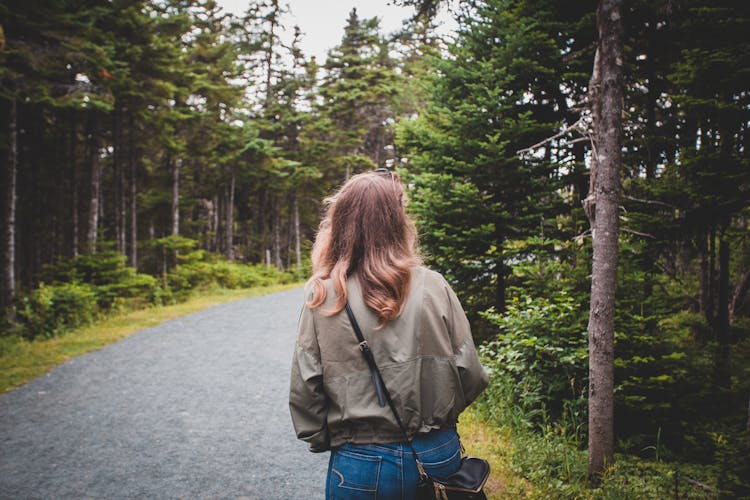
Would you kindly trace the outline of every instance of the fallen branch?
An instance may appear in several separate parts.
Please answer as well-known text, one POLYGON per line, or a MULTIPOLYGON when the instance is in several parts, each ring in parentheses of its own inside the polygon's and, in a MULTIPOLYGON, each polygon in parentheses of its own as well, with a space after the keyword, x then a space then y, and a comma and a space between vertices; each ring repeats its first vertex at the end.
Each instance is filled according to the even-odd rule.
POLYGON ((554 135, 543 140, 529 147, 516 151, 516 154, 519 155, 532 152, 540 147, 561 137, 573 130, 580 130, 579 126, 583 120, 579 118, 576 122, 554 135))
POLYGON ((687 478, 687 482, 692 486, 694 486, 714 496, 718 496, 718 494, 714 489, 707 485, 696 480, 689 478, 687 478))
POLYGON ((641 203, 647 204, 651 204, 663 206, 671 208, 677 208, 673 205, 662 202, 654 200, 650 200, 642 199, 627 195, 622 196, 628 200, 635 201, 641 203))
POLYGON ((582 233, 578 235, 573 237, 572 240, 577 243, 579 241, 583 239, 588 235, 591 233, 591 229, 589 228, 582 233))
POLYGON ((656 237, 650 234, 646 233, 644 233, 629 229, 625 228, 621 228, 621 231, 632 234, 653 239, 656 239, 656 237))

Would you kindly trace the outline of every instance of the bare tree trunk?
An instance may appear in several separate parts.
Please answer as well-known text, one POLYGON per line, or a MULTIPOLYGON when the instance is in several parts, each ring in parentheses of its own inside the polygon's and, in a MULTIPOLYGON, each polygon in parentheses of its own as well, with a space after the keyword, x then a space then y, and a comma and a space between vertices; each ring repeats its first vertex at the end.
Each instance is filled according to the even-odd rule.
POLYGON ((211 224, 210 226, 210 230, 213 234, 212 248, 211 250, 218 253, 219 247, 218 241, 219 229, 219 198, 218 194, 214 194, 213 199, 213 210, 210 215, 211 224))
POLYGON ((717 293, 716 278, 716 232, 713 226, 710 229, 709 234, 708 247, 709 257, 707 285, 709 291, 706 306, 706 318, 709 325, 713 328, 716 318, 716 302, 715 298, 717 293))
POLYGON ((71 240, 72 238, 71 253, 74 258, 79 255, 79 215, 78 210, 79 206, 78 175, 76 152, 77 137, 76 136, 76 113, 75 109, 70 109, 70 113, 69 160, 71 171, 71 209, 72 231, 71 240))
POLYGON ((271 103, 272 87, 272 67, 276 34, 275 32, 278 22, 277 15, 279 11, 279 4, 278 0, 272 0, 273 13, 270 19, 270 24, 268 36, 268 44, 266 50, 265 58, 266 74, 265 73, 266 80, 265 82, 266 88, 265 110, 267 113, 271 103))
POLYGON ((296 267, 299 271, 302 265, 301 260, 301 241, 300 226, 298 193, 295 192, 293 201, 294 221, 295 254, 296 256, 296 267))
POLYGON ((180 160, 178 159, 172 162, 171 155, 167 155, 167 164, 171 166, 172 180, 171 216, 171 235, 179 235, 179 200, 180 160))
POLYGON ((121 193, 119 203, 116 207, 120 215, 121 227, 119 237, 119 252, 123 255, 127 255, 127 217, 128 213, 127 192, 127 186, 126 181, 127 177, 125 163, 122 154, 124 142, 123 123, 123 109, 121 106, 117 118, 118 126, 118 142, 120 145, 120 174, 118 177, 117 183, 121 193))
POLYGON ((120 115, 121 105, 118 98, 116 99, 112 116, 112 164, 113 178, 112 176, 114 215, 116 248, 118 252, 124 253, 124 235, 125 233, 123 215, 120 209, 121 201, 124 197, 123 188, 121 181, 121 150, 122 146, 120 141, 121 135, 120 130, 120 115))
POLYGON ((233 220, 235 188, 235 180, 236 174, 234 166, 232 166, 231 171, 230 182, 226 215, 226 256, 230 261, 234 261, 234 237, 233 226, 234 222, 233 220))
POLYGON ((620 186, 619 177, 622 141, 623 59, 623 43, 622 0, 601 0, 597 10, 597 23, 599 34, 599 43, 589 90, 590 107, 593 123, 592 188, 587 199, 592 230, 593 248, 592 281, 589 325, 589 409, 588 470, 590 474, 599 474, 612 463, 614 448, 614 329, 615 296, 617 281, 619 197, 620 186))
POLYGON ((747 293, 750 288, 750 269, 742 274, 736 285, 730 302, 729 317, 730 325, 736 318, 737 312, 741 306, 747 293))
POLYGON ((91 172, 90 177, 90 197, 88 218, 87 237, 88 250, 92 253, 96 253, 97 234, 99 218, 100 208, 101 166, 99 154, 99 143, 96 117, 93 110, 89 120, 89 152, 89 163, 91 172))
POLYGON ((2 301, 3 309, 11 305, 15 297, 16 280, 15 275, 15 260, 16 247, 15 243, 16 221, 18 145, 17 102, 15 98, 11 98, 9 104, 8 135, 8 147, 7 166, 4 198, 5 204, 3 212, 4 220, 4 246, 3 251, 4 259, 3 266, 2 301))
POLYGON ((722 231, 720 234, 719 249, 719 263, 718 296, 716 318, 714 329, 717 343, 718 344, 715 361, 715 382, 717 387, 724 388, 729 388, 730 384, 729 359, 729 337, 730 333, 729 312, 729 275, 730 253, 729 244, 722 231))
POLYGON ((134 140, 134 123, 132 109, 129 112, 129 129, 128 133, 129 147, 130 187, 130 239, 131 243, 130 252, 130 264, 133 268, 137 268, 138 259, 137 252, 137 178, 136 159, 134 140))
POLYGON ((274 262, 277 268, 283 269, 283 264, 281 256, 280 214, 278 208, 278 203, 276 203, 276 210, 274 210, 273 229, 273 244, 274 262))

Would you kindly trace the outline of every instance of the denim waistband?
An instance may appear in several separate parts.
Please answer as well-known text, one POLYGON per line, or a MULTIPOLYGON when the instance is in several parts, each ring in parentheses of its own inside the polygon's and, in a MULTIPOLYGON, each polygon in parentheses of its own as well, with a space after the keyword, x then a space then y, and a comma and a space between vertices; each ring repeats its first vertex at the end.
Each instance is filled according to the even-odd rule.
MULTIPOLYGON (((453 444, 454 439, 458 441, 458 435, 455 428, 434 430, 426 434, 419 434, 412 439, 411 445, 418 454, 427 451, 431 451, 453 444)), ((352 444, 346 443, 338 449, 355 451, 358 450, 369 450, 374 452, 398 456, 411 455, 411 449, 407 442, 394 442, 390 443, 352 444)))

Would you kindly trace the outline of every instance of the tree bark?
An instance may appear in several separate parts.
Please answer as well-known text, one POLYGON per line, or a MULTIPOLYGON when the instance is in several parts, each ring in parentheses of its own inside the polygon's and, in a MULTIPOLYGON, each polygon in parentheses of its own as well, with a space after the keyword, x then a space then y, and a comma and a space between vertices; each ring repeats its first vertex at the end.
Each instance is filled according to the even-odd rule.
POLYGON ((70 109, 70 114, 69 159, 71 171, 71 219, 72 223, 71 248, 71 253, 73 257, 77 257, 79 253, 79 191, 78 172, 76 152, 77 139, 76 135, 76 113, 75 109, 70 109))
POLYGON ((17 192, 18 139, 17 114, 17 99, 11 98, 9 104, 8 133, 8 150, 4 199, 4 231, 3 266, 2 303, 3 309, 11 305, 15 298, 16 281, 15 274, 15 253, 16 249, 15 245, 17 192))
POLYGON ((99 143, 96 114, 92 110, 89 120, 89 128, 88 133, 89 147, 90 183, 90 195, 87 234, 87 240, 88 250, 92 253, 96 253, 97 234, 100 210, 101 164, 99 154, 99 143))
POLYGON ((129 131, 128 129, 130 180, 130 240, 131 244, 130 249, 130 265, 137 269, 138 258, 137 253, 137 181, 136 158, 134 139, 134 122, 132 109, 129 112, 129 131))
POLYGON ((171 161, 171 155, 168 155, 166 160, 168 165, 171 167, 172 181, 171 213, 171 235, 179 235, 179 200, 180 160, 171 161))
POLYGON ((715 335, 717 343, 717 350, 715 360, 715 380, 716 386, 725 389, 730 387, 729 355, 730 326, 729 319, 729 275, 730 253, 729 243, 722 233, 719 243, 719 263, 718 296, 715 326, 715 335))
POLYGON ((210 229, 209 229, 213 236, 212 241, 212 246, 211 251, 218 252, 219 250, 218 236, 219 234, 219 195, 215 193, 212 200, 213 206, 213 210, 210 214, 210 221, 211 219, 210 229))
POLYGON ((121 162, 120 123, 120 114, 121 104, 116 98, 112 115, 112 174, 115 232, 115 238, 117 251, 124 253, 124 223, 120 207, 120 203, 123 196, 121 180, 121 162))
POLYGON ((730 302, 729 317, 730 324, 735 320, 737 313, 741 307, 750 286, 750 269, 741 275, 736 285, 730 302))
POLYGON ((273 13, 270 18, 270 26, 268 36, 268 45, 266 49, 265 60, 266 71, 265 78, 266 93, 264 106, 267 114, 271 103, 272 87, 272 70, 274 51, 276 33, 275 31, 277 26, 278 20, 277 16, 279 11, 279 4, 278 0, 272 0, 271 5, 273 9, 273 13))
POLYGON ((281 256, 281 251, 280 216, 278 208, 278 203, 277 201, 274 212, 273 227, 273 243, 274 263, 278 269, 283 269, 283 264, 281 256))
POLYGON ((302 267, 301 258, 301 239, 300 226, 298 193, 295 191, 293 201, 294 223, 295 253, 296 257, 296 267, 298 270, 302 267))
POLYGON ((597 22, 599 41, 589 92, 593 130, 592 183, 588 201, 593 243, 593 253, 590 316, 588 327, 589 343, 589 410, 588 469, 590 474, 599 474, 613 462, 614 440, 614 319, 617 278, 620 171, 622 142, 623 63, 623 43, 622 0, 601 0, 597 10, 597 22))
POLYGON ((235 183, 236 177, 235 167, 232 165, 231 170, 229 191, 226 215, 226 230, 225 234, 226 238, 226 256, 230 261, 234 261, 234 234, 233 229, 234 223, 233 219, 234 211, 235 183))
POLYGON ((119 216, 121 223, 119 238, 119 250, 122 255, 127 255, 127 216, 128 212, 126 174, 125 163, 122 151, 124 151, 123 115, 124 111, 121 105, 117 115, 118 130, 117 139, 120 150, 119 154, 120 170, 120 174, 118 177, 117 184, 121 194, 119 202, 115 207, 119 212, 119 216))

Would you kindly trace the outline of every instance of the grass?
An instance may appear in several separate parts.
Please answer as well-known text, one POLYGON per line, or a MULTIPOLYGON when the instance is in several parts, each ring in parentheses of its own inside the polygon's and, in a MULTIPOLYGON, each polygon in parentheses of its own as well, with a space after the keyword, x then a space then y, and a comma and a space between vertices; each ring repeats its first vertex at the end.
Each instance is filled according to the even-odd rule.
POLYGON ((513 449, 511 432, 506 428, 499 428, 481 419, 473 409, 470 407, 461 414, 458 430, 468 455, 478 456, 489 461, 491 473, 484 490, 489 500, 523 498, 533 496, 532 485, 527 481, 516 474, 509 466, 513 449))
POLYGON ((182 303, 167 306, 153 307, 113 315, 87 326, 66 332, 60 336, 48 339, 29 341, 15 337, 0 338, 0 395, 33 379, 71 358, 100 349, 137 331, 215 305, 239 299, 272 293, 299 287, 298 283, 237 290, 221 289, 210 290, 201 295, 193 297, 182 303))

